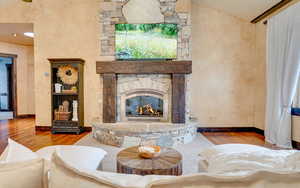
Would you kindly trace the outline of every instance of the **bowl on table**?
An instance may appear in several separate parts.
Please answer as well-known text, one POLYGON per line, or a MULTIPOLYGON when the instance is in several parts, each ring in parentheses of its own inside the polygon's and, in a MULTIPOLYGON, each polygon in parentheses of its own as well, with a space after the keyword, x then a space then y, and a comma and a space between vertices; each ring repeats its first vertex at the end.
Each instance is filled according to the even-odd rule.
POLYGON ((139 156, 146 159, 149 159, 157 157, 160 155, 161 149, 159 146, 141 146, 139 147, 138 148, 139 156))

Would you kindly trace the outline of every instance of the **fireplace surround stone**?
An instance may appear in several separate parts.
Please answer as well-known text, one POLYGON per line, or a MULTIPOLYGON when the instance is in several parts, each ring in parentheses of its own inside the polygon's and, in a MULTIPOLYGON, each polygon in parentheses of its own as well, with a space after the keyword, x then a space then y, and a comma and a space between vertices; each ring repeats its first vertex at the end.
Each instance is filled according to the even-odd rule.
POLYGON ((167 122, 171 122, 171 114, 169 113, 171 110, 171 98, 172 94, 171 87, 172 89, 171 82, 171 76, 167 74, 121 74, 117 76, 117 122, 138 121, 154 121, 167 122), (137 96, 148 96, 155 97, 159 98, 163 100, 163 116, 161 117, 144 118, 140 117, 135 118, 126 116, 126 101, 130 98, 137 96))
POLYGON ((154 145, 158 145, 168 147, 172 147, 177 145, 184 144, 191 142, 195 138, 197 130, 198 124, 199 123, 190 121, 185 124, 161 123, 160 122, 156 123, 135 122, 111 123, 101 123, 96 119, 92 125, 93 126, 92 133, 94 138, 103 144, 110 145, 118 147, 127 147, 139 145, 142 141, 145 144, 154 145))

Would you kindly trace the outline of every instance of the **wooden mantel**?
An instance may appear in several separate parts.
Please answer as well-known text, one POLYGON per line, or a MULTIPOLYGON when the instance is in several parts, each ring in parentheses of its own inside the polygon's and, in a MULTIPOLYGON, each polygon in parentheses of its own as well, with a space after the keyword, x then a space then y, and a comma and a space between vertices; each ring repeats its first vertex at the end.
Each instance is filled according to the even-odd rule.
POLYGON ((105 61, 98 61, 96 64, 96 70, 98 74, 105 74, 109 73, 120 74, 188 74, 192 73, 192 61, 138 61, 109 61, 111 62, 105 61))
POLYGON ((185 95, 185 74, 192 74, 192 61, 108 61, 102 62, 98 61, 96 64, 96 72, 102 75, 103 79, 103 123, 116 123, 117 113, 117 97, 117 74, 171 74, 172 80, 172 123, 185 123, 185 95))

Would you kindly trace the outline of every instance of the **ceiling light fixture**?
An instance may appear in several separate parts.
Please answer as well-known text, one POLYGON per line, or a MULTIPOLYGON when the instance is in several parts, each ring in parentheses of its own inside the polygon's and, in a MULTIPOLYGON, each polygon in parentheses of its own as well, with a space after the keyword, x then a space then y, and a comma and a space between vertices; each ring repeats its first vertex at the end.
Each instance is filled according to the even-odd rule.
POLYGON ((32 32, 25 32, 24 35, 28 37, 34 38, 34 33, 32 32))

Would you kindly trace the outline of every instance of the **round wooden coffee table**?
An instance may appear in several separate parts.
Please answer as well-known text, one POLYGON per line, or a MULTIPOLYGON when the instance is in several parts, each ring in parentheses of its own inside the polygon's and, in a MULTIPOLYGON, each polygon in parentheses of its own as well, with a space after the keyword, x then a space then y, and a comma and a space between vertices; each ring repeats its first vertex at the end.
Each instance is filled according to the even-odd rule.
POLYGON ((138 150, 138 146, 134 146, 136 147, 131 147, 123 150, 118 153, 117 158, 117 172, 120 173, 132 174, 145 175, 172 175, 177 176, 182 175, 182 155, 176 150, 171 148, 161 147, 161 151, 160 156, 152 159, 146 159, 139 157, 138 150))

